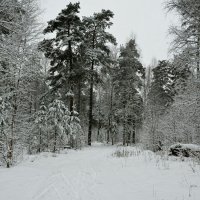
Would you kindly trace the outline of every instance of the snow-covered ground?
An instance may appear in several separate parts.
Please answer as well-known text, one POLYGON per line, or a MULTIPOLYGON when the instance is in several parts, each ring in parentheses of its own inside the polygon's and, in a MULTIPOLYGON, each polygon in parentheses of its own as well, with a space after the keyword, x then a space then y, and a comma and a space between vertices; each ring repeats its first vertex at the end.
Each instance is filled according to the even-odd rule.
POLYGON ((19 165, 10 169, 0 169, 0 200, 200 200, 200 167, 193 162, 189 161, 184 162, 175 160, 174 157, 167 159, 156 155, 148 151, 142 152, 138 149, 129 147, 127 150, 131 152, 129 157, 120 157, 112 156, 123 147, 115 147, 99 145, 96 144, 92 147, 77 151, 70 150, 62 153, 56 156, 49 153, 45 153, 35 156, 30 156, 23 162, 19 165))

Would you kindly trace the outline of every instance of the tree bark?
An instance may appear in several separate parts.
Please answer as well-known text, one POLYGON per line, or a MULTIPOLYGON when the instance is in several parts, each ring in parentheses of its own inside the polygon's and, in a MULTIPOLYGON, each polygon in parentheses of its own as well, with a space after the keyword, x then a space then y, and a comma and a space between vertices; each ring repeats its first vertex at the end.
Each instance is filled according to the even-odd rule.
POLYGON ((135 144, 136 143, 135 132, 135 119, 133 122, 133 126, 132 129, 133 127, 132 136, 132 144, 135 144))
POLYGON ((81 82, 79 79, 78 86, 78 96, 77 107, 77 111, 79 114, 80 116, 81 108, 81 82))
MULTIPOLYGON (((89 121, 88 136, 88 145, 91 146, 91 141, 92 131, 93 115, 93 94, 94 78, 93 72, 94 70, 94 59, 92 59, 90 74, 91 75, 90 86, 90 93, 89 108, 89 121)), ((93 35, 92 48, 94 51, 95 47, 95 43, 96 31, 96 27, 94 31, 93 30, 93 35)))
MULTIPOLYGON (((73 60, 72 51, 72 47, 71 40, 69 40, 68 43, 69 59, 69 66, 70 78, 69 82, 70 88, 70 93, 74 91, 73 90, 72 79, 71 81, 72 77, 71 76, 73 68, 73 60)), ((70 109, 71 115, 73 115, 73 109, 74 99, 73 95, 70 94, 69 111, 70 109)), ((68 26, 68 37, 70 37, 70 23, 68 26)))
POLYGON ((91 142, 92 130, 93 114, 93 74, 94 64, 94 60, 92 61, 91 70, 91 78, 90 82, 91 80, 90 85, 90 94, 89 109, 89 122, 88 137, 88 145, 92 146, 91 145, 91 142))
POLYGON ((53 151, 55 154, 56 150, 57 138, 57 130, 55 125, 54 139, 54 147, 53 151))
MULTIPOLYGON (((200 108, 200 29, 198 26, 197 47, 197 54, 196 52, 197 60, 197 107, 198 111, 200 108)), ((200 124, 199 120, 197 121, 196 130, 197 143, 200 144, 200 124)))
POLYGON ((123 106, 124 108, 124 112, 123 116, 124 114, 123 119, 124 117, 123 122, 123 144, 125 147, 126 143, 126 107, 125 102, 123 106))
POLYGON ((40 127, 39 129, 39 145, 38 152, 40 153, 41 152, 42 142, 42 132, 40 127))

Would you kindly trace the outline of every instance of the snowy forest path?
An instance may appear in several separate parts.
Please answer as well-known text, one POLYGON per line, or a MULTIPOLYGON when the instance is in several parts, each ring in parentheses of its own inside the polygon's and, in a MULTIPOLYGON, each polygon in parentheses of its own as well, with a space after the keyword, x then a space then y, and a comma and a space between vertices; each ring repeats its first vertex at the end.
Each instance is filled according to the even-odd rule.
POLYGON ((147 151, 139 151, 133 147, 126 147, 126 150, 134 152, 131 157, 124 157, 120 158, 112 155, 116 150, 123 149, 123 147, 109 146, 96 144, 78 151, 70 150, 59 154, 41 153, 40 155, 28 156, 27 159, 17 166, 10 169, 0 169, 0 200, 123 200, 147 200, 199 200, 200 193, 200 171, 199 166, 191 166, 191 163, 162 159, 151 152, 147 151), (196 172, 193 171, 195 168, 196 172))

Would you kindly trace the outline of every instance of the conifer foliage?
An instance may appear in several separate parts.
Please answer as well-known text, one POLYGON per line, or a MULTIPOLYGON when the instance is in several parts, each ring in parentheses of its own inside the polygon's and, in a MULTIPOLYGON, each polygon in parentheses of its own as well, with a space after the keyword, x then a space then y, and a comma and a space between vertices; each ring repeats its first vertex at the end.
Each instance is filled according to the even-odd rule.
POLYGON ((117 70, 117 74, 115 77, 115 88, 116 92, 115 96, 117 105, 116 114, 123 127, 123 144, 135 143, 135 134, 136 128, 140 125, 142 117, 143 103, 142 96, 138 93, 141 89, 142 85, 142 80, 144 77, 144 69, 139 59, 139 55, 136 44, 135 40, 131 39, 126 45, 125 47, 121 46, 119 61, 119 66, 117 70))
POLYGON ((74 102, 73 98, 74 92, 73 90, 75 82, 74 77, 74 73, 75 65, 77 65, 76 57, 75 57, 78 46, 82 36, 81 31, 81 23, 80 19, 78 15, 80 7, 78 2, 74 4, 70 3, 67 7, 60 12, 56 19, 48 22, 48 26, 44 30, 44 34, 50 33, 54 33, 56 34, 55 38, 49 39, 45 39, 40 45, 41 50, 45 52, 45 56, 51 60, 50 76, 49 75, 50 84, 53 88, 53 90, 58 90, 56 89, 62 88, 65 95, 68 95, 70 99, 69 108, 70 106, 70 112, 74 111, 73 110, 73 106, 74 102))
POLYGON ((84 29, 84 45, 86 45, 87 60, 89 61, 90 65, 89 72, 90 77, 89 102, 89 117, 88 138, 88 145, 91 145, 92 128, 93 116, 93 103, 94 99, 93 95, 94 81, 94 77, 95 67, 104 66, 108 66, 111 61, 109 56, 110 50, 109 51, 108 43, 115 44, 116 42, 115 37, 106 31, 112 24, 111 19, 115 15, 109 10, 103 10, 99 13, 94 13, 94 15, 90 17, 84 17, 83 21, 84 29))

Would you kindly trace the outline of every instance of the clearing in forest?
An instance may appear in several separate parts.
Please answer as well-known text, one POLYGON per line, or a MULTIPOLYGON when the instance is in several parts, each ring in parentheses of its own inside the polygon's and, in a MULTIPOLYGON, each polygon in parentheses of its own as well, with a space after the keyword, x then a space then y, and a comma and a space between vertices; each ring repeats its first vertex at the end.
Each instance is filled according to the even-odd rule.
POLYGON ((159 156, 149 151, 142 151, 138 148, 130 147, 125 147, 107 146, 100 144, 93 144, 93 146, 84 149, 80 151, 69 150, 58 154, 44 153, 34 156, 29 156, 19 165, 10 169, 0 169, 0 199, 3 200, 134 200, 199 200, 200 194, 200 167, 190 160, 182 161, 173 157, 159 156))

